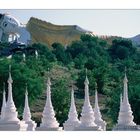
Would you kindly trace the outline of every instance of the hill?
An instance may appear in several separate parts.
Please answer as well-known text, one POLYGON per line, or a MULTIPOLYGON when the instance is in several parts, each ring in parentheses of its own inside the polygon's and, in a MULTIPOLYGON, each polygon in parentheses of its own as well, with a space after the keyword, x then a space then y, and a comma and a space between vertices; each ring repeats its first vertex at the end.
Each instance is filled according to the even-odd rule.
POLYGON ((137 45, 140 46, 140 34, 137 35, 131 38, 128 38, 135 44, 133 45, 137 45))
POLYGON ((34 43, 41 42, 49 45, 50 47, 54 42, 58 42, 65 46, 69 44, 73 41, 81 39, 80 38, 81 34, 90 33, 92 32, 87 31, 76 25, 55 25, 51 23, 44 21, 41 20, 33 17, 31 17, 27 24, 27 28, 28 30, 31 34, 33 44, 34 43))

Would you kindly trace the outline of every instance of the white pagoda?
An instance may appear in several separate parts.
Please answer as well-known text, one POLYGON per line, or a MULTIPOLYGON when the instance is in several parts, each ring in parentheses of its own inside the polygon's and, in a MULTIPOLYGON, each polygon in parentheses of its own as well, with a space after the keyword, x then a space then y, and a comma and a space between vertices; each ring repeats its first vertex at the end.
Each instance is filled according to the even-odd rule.
POLYGON ((28 92, 27 87, 26 85, 25 99, 25 103, 23 115, 23 122, 24 120, 27 125, 28 123, 27 131, 34 131, 36 127, 37 124, 35 123, 36 122, 31 119, 31 114, 28 101, 28 92))
POLYGON ((11 66, 9 66, 9 71, 8 86, 8 97, 4 113, 4 117, 3 118, 0 122, 0 131, 11 131, 22 130, 26 130, 27 126, 24 121, 20 121, 17 116, 18 116, 18 111, 17 113, 16 108, 13 100, 12 91, 12 85, 13 81, 11 75, 11 66))
POLYGON ((71 95, 71 104, 68 116, 68 120, 63 124, 64 126, 64 130, 69 131, 74 131, 76 126, 77 127, 78 127, 80 123, 80 121, 78 119, 78 115, 76 109, 74 97, 74 91, 72 86, 71 95))
POLYGON ((94 113, 92 107, 90 103, 89 96, 89 88, 88 84, 89 86, 89 82, 86 74, 86 78, 84 83, 85 85, 85 99, 84 104, 82 110, 80 121, 81 121, 80 126, 75 129, 78 131, 87 131, 85 130, 90 131, 96 131, 101 130, 100 127, 99 127, 95 124, 95 120, 94 113))
POLYGON ((43 113, 42 116, 43 114, 42 122, 40 126, 41 127, 37 127, 36 130, 43 131, 56 131, 60 130, 59 125, 59 124, 56 119, 55 117, 55 113, 52 105, 51 98, 51 90, 50 86, 51 86, 50 78, 48 78, 47 83, 47 98, 43 113))
POLYGON ((106 129, 106 122, 102 120, 102 117, 98 103, 98 99, 97 90, 97 86, 95 89, 95 105, 94 112, 95 122, 97 125, 97 126, 101 127, 101 129, 105 131, 106 129))
POLYGON ((6 96, 5 98, 6 93, 5 90, 5 86, 4 84, 3 93, 3 98, 1 112, 1 118, 0 119, 3 120, 5 115, 6 102, 6 96))
POLYGON ((128 80, 126 75, 126 71, 125 74, 125 76, 123 82, 124 86, 123 93, 123 97, 120 97, 120 109, 118 118, 118 122, 116 126, 115 126, 113 130, 120 131, 118 130, 127 131, 140 130, 138 126, 134 123, 133 118, 134 120, 134 116, 132 115, 133 113, 131 109, 131 107, 129 103, 128 96, 128 84, 127 86, 128 80))

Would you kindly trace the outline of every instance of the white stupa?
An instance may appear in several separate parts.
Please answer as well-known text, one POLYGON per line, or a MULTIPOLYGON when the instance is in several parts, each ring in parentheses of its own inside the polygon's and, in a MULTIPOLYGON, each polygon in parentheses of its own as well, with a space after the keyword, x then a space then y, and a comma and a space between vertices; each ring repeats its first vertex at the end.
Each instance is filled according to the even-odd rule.
POLYGON ((102 117, 98 103, 98 99, 97 90, 97 86, 95 89, 95 105, 94 112, 95 122, 97 125, 97 126, 101 127, 102 130, 106 130, 106 122, 102 120, 102 117))
POLYGON ((127 82, 128 82, 126 74, 126 73, 125 71, 125 75, 123 83, 124 83, 123 95, 123 99, 120 99, 120 109, 118 119, 118 123, 113 130, 121 130, 125 131, 132 130, 140 130, 138 126, 134 123, 133 118, 134 120, 134 116, 131 114, 133 113, 131 109, 131 107, 129 103, 128 96, 128 87, 127 82))
POLYGON ((5 90, 5 86, 4 84, 3 93, 3 98, 1 112, 1 118, 0 119, 3 120, 5 115, 6 102, 6 96, 5 98, 6 93, 5 90))
POLYGON ((23 61, 25 62, 26 61, 26 57, 25 53, 21 54, 23 55, 23 61))
POLYGON ((22 130, 26 130, 27 126, 25 123, 25 122, 19 120, 17 116, 18 116, 18 111, 17 113, 16 108, 13 100, 12 91, 12 85, 13 81, 11 75, 11 66, 9 66, 9 72, 8 87, 8 97, 5 109, 4 117, 0 122, 0 131, 9 131, 22 130))
POLYGON ((26 85, 25 99, 25 103, 23 115, 23 122, 24 120, 27 125, 28 123, 27 131, 34 131, 36 127, 37 124, 31 119, 31 114, 28 101, 28 92, 27 87, 26 85))
POLYGON ((59 125, 59 124, 56 119, 55 117, 55 113, 52 105, 51 98, 51 91, 50 87, 51 85, 50 78, 48 78, 47 83, 47 98, 43 113, 42 116, 43 114, 42 122, 40 126, 41 127, 36 128, 36 130, 45 131, 55 131, 60 130, 59 125))
POLYGON ((81 122, 80 126, 75 129, 79 131, 81 130, 82 131, 86 130, 93 131, 95 131, 100 130, 100 126, 99 128, 95 123, 94 113, 92 107, 90 103, 89 96, 89 86, 88 88, 89 82, 87 77, 87 75, 84 83, 85 85, 85 97, 84 106, 83 106, 80 120, 81 122))
POLYGON ((39 57, 38 53, 38 52, 39 51, 35 50, 35 58, 38 59, 38 55, 39 57))
POLYGON ((64 130, 68 131, 72 131, 75 130, 75 127, 78 127, 80 123, 80 121, 78 119, 78 115, 76 109, 74 98, 74 91, 72 86, 71 95, 71 104, 69 112, 68 119, 64 124, 64 130))

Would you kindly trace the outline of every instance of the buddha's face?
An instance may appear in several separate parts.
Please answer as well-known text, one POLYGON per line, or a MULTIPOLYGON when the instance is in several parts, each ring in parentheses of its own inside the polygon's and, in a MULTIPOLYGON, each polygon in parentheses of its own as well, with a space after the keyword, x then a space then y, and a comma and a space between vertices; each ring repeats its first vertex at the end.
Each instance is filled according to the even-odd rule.
POLYGON ((20 22, 16 19, 10 15, 6 14, 0 14, 0 28, 2 28, 2 29, 5 33, 12 34, 10 33, 15 33, 20 25, 20 22))

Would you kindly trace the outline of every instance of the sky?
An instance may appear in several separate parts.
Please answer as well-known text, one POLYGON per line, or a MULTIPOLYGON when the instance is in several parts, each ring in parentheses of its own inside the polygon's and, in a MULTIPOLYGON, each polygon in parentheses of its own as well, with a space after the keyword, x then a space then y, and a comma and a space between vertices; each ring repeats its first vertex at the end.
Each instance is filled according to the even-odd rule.
POLYGON ((84 29, 91 31, 96 34, 99 35, 109 35, 127 37, 132 37, 138 34, 140 34, 140 10, 92 10, 88 9, 88 10, 42 10, 13 10, 15 9, 7 10, 1 10, 0 8, 0 13, 9 13, 21 21, 19 22, 26 24, 30 18, 30 17, 34 17, 59 25, 78 25, 84 29))

